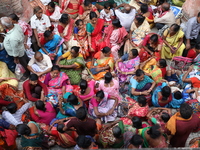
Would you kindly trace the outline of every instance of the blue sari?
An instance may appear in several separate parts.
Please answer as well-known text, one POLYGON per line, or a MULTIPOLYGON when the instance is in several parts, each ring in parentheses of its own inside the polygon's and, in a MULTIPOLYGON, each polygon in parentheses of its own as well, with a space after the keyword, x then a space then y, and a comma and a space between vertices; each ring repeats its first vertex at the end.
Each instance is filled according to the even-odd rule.
POLYGON ((172 95, 172 101, 169 103, 170 107, 175 108, 180 108, 180 105, 185 102, 183 98, 182 99, 178 99, 174 98, 174 92, 172 95))
MULTIPOLYGON (((62 43, 65 41, 60 36, 55 34, 52 40, 51 40, 44 44, 44 47, 47 52, 51 54, 51 53, 55 53, 57 47, 59 47, 55 60, 58 60, 56 59, 62 55, 62 52, 63 48, 62 43)), ((46 54, 41 48, 39 51, 44 54, 46 54)))

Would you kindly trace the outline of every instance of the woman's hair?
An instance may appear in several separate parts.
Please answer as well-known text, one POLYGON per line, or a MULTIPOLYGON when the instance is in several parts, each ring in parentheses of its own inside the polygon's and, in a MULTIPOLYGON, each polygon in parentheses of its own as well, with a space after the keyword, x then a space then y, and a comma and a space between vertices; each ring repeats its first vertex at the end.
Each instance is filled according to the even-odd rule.
POLYGON ((79 52, 80 47, 76 46, 74 46, 70 49, 73 49, 76 53, 80 53, 79 52))
POLYGON ((11 114, 13 114, 17 111, 17 107, 16 103, 11 103, 7 105, 6 108, 11 114))
POLYGON ((51 67, 51 71, 52 71, 56 70, 60 72, 60 67, 57 65, 53 65, 52 69, 51 67))
POLYGON ((101 49, 102 53, 106 54, 110 52, 112 50, 110 48, 106 46, 106 48, 105 46, 102 50, 101 49))
POLYGON ((163 68, 165 68, 167 65, 167 63, 165 59, 159 59, 159 65, 163 68))
POLYGON ((146 4, 142 4, 140 7, 141 12, 144 14, 148 12, 148 5, 146 4))
POLYGON ((135 18, 139 24, 142 24, 144 22, 145 18, 145 17, 139 14, 138 15, 137 14, 135 18))
POLYGON ((158 42, 158 38, 159 39, 157 34, 153 34, 152 36, 151 34, 150 40, 154 42, 154 43, 158 42))
POLYGON ((89 0, 85 0, 83 4, 85 5, 83 6, 88 6, 93 3, 89 0))
POLYGON ((142 127, 142 121, 139 117, 135 116, 130 120, 132 120, 133 126, 134 127, 138 129, 141 129, 142 127))
POLYGON ((138 99, 138 103, 142 105, 142 107, 146 106, 147 102, 147 100, 145 96, 139 96, 138 99))
POLYGON ((67 14, 62 14, 61 18, 59 20, 61 23, 66 24, 69 20, 69 15, 67 14))
POLYGON ((105 95, 104 94, 103 90, 101 90, 96 93, 96 97, 100 97, 98 98, 103 99, 105 95))
POLYGON ((16 126, 16 128, 17 132, 21 135, 29 136, 31 134, 31 130, 29 126, 25 124, 20 124, 16 126))
POLYGON ((174 98, 178 100, 181 99, 183 98, 181 97, 183 97, 181 92, 180 91, 176 91, 175 93, 174 91, 174 98))
POLYGON ((115 19, 112 21, 112 25, 118 28, 121 28, 122 26, 119 20, 120 19, 115 19))
POLYGON ((200 50, 200 43, 198 43, 195 45, 195 49, 200 50))
POLYGON ((178 32, 180 30, 180 26, 177 24, 172 24, 171 27, 173 27, 173 31, 176 32, 178 32))
POLYGON ((185 103, 184 103, 180 105, 180 111, 181 117, 185 119, 189 119, 192 115, 193 114, 193 110, 191 106, 189 104, 185 103))
POLYGON ((77 139, 76 138, 77 145, 81 148, 85 149, 89 149, 89 148, 92 143, 92 141, 90 137, 83 135, 79 135, 77 139))
POLYGON ((135 74, 137 77, 141 77, 140 76, 145 74, 143 70, 139 69, 137 69, 135 74))
POLYGON ((159 5, 157 6, 161 5, 167 1, 165 0, 159 0, 156 2, 156 5, 159 5))
POLYGON ((162 101, 163 99, 164 101, 168 99, 168 98, 171 94, 171 88, 168 86, 164 86, 161 90, 162 97, 162 101))
POLYGON ((110 9, 111 8, 110 3, 106 2, 104 5, 104 9, 110 9))
POLYGON ((85 108, 84 107, 80 107, 77 111, 76 109, 76 116, 78 119, 84 121, 82 120, 86 119, 87 115, 87 112, 85 108))
POLYGON ((105 83, 110 83, 111 82, 113 77, 111 73, 109 72, 108 72, 104 75, 105 81, 105 83))
POLYGON ((147 130, 147 134, 153 139, 155 139, 161 136, 161 131, 159 131, 160 126, 157 124, 155 125, 153 125, 149 130, 148 132, 147 130))
POLYGON ((122 136, 122 132, 119 126, 116 126, 112 128, 112 131, 115 138, 120 138, 122 136))
POLYGON ((49 2, 48 5, 49 6, 53 8, 55 8, 55 6, 56 6, 54 2, 49 2))
POLYGON ((135 145, 133 146, 137 146, 142 145, 143 141, 143 140, 142 136, 141 136, 137 134, 135 134, 135 136, 134 134, 130 140, 130 144, 135 145))
POLYGON ((63 124, 58 124, 57 127, 57 131, 61 133, 62 133, 66 132, 62 129, 66 126, 63 124))
POLYGON ((77 19, 75 23, 76 25, 77 26, 82 22, 83 24, 83 20, 82 19, 78 19, 78 21, 77 19))
POLYGON ((37 81, 38 79, 38 78, 37 74, 31 74, 29 78, 30 81, 37 81))
POLYGON ((86 80, 82 79, 80 83, 81 94, 84 94, 85 93, 88 86, 88 84, 86 80))
POLYGON ((73 94, 69 95, 69 96, 67 100, 67 102, 68 102, 73 105, 78 105, 79 102, 77 96, 76 96, 73 94))
POLYGON ((137 57, 139 54, 138 55, 138 50, 136 49, 132 49, 131 51, 133 56, 137 57))
POLYGON ((35 6, 37 7, 34 7, 33 12, 34 10, 34 14, 35 14, 39 11, 43 9, 39 6, 35 6))
POLYGON ((44 37, 47 38, 51 36, 52 35, 52 31, 48 30, 47 29, 44 33, 44 37))
POLYGON ((98 18, 97 14, 93 11, 91 11, 89 15, 90 20, 92 20, 94 18, 98 18))
POLYGON ((46 108, 44 102, 40 100, 36 101, 35 104, 36 108, 45 112, 46 110, 46 108))
POLYGON ((15 21, 18 21, 19 19, 19 17, 14 13, 13 13, 9 15, 9 19, 10 18, 15 21))
POLYGON ((170 118, 170 115, 168 113, 164 112, 161 114, 161 118, 166 124, 170 118))

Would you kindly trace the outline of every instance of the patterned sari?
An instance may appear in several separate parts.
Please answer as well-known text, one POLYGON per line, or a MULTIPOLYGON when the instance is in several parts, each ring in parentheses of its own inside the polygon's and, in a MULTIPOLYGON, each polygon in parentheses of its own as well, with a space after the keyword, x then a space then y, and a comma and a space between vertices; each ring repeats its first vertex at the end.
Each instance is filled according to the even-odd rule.
POLYGON ((72 35, 74 26, 74 20, 70 18, 69 24, 64 28, 63 35, 64 40, 67 42, 69 41, 72 35))

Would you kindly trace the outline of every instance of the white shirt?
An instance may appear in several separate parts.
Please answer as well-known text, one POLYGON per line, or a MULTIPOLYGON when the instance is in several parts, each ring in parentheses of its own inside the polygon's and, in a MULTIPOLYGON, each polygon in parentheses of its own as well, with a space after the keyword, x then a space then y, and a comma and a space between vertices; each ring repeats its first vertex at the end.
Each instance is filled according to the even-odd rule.
POLYGON ((40 0, 44 5, 48 5, 49 2, 51 2, 51 0, 40 0))
POLYGON ((51 25, 51 24, 48 16, 44 14, 42 14, 42 18, 40 20, 35 16, 37 15, 32 16, 31 19, 31 28, 33 29, 37 29, 37 32, 40 33, 44 33, 48 27, 49 28, 51 25))
POLYGON ((115 16, 114 15, 114 11, 111 9, 110 8, 110 12, 107 14, 104 9, 102 10, 101 10, 100 14, 100 18, 105 20, 109 22, 110 20, 111 22, 111 17, 115 16))
POLYGON ((116 11, 115 9, 115 13, 118 18, 119 19, 122 26, 128 31, 129 31, 132 23, 135 18, 136 10, 135 9, 131 9, 131 11, 127 14, 128 13, 124 13, 117 9, 116 11))

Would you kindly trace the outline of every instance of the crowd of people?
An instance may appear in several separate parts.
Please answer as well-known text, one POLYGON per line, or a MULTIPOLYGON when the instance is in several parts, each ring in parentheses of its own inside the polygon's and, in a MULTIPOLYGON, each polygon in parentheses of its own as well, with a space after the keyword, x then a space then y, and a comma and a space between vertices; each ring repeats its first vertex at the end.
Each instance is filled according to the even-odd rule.
MULTIPOLYGON (((30 18, 30 22, 25 22, 15 13, 0 18, 0 105, 1 109, 0 130, 0 150, 16 150, 19 145, 16 144, 16 138, 21 138, 21 147, 25 150, 36 150, 49 149, 56 145, 64 148, 85 149, 112 148, 154 148, 185 147, 187 139, 192 132, 198 132, 200 128, 200 78, 199 74, 200 66, 200 12, 184 24, 177 23, 177 19, 168 2, 164 0, 97 0, 92 2, 88 0, 38 0, 38 5, 33 8, 34 15, 30 18), (18 88, 22 84, 22 91, 18 88)), ((195 148, 200 147, 200 136, 190 141, 189 146, 195 148)))

